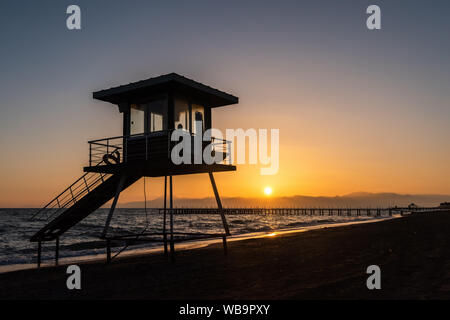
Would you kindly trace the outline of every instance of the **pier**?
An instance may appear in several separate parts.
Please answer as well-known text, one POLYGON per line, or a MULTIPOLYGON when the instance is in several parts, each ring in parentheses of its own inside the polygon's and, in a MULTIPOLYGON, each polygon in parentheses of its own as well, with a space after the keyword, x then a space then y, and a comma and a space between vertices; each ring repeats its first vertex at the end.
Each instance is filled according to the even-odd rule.
MULTIPOLYGON (((224 208, 220 209, 214 208, 176 208, 170 209, 173 214, 178 215, 203 214, 218 214, 221 212, 227 215, 281 215, 304 216, 391 216, 394 214, 398 214, 402 215, 407 213, 418 212, 438 211, 442 209, 438 207, 417 207, 413 208, 403 207, 393 207, 389 208, 224 208)), ((160 214, 164 214, 164 209, 157 209, 160 214)))

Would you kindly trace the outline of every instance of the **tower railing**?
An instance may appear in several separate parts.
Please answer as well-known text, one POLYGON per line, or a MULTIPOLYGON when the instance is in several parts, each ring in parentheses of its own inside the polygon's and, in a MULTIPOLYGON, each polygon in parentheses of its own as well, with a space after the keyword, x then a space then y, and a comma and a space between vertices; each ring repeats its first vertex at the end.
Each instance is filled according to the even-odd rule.
MULTIPOLYGON (((141 159, 149 160, 153 158, 164 157, 170 157, 172 148, 177 142, 171 140, 171 130, 164 130, 150 133, 135 134, 126 136, 118 136, 107 138, 88 141, 89 147, 89 166, 94 166, 100 163, 107 165, 115 165, 137 159, 141 159)), ((217 163, 232 165, 231 153, 232 147, 232 142, 219 138, 211 137, 211 141, 203 141, 204 144, 211 144, 213 155, 217 155, 217 159, 221 160, 217 163)), ((191 133, 192 139, 194 139, 194 135, 191 133)))
POLYGON ((111 163, 119 163, 123 161, 123 146, 124 136, 117 136, 115 137, 88 141, 89 147, 89 166, 94 166, 95 164, 105 162, 106 164, 111 163))

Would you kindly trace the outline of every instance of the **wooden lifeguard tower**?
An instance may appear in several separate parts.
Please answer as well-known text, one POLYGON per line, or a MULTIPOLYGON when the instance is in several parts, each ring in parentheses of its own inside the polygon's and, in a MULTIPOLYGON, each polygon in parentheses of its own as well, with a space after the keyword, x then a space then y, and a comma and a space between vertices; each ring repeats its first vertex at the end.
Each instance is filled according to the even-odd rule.
POLYGON ((156 241, 164 243, 164 253, 168 253, 168 244, 173 259, 174 242, 213 237, 222 237, 226 253, 226 238, 230 234, 214 178, 213 172, 235 171, 236 167, 230 163, 231 142, 211 137, 211 141, 202 142, 202 149, 208 145, 220 156, 221 162, 212 164, 200 163, 174 164, 171 158, 171 150, 177 142, 171 141, 171 135, 174 130, 180 129, 194 141, 195 136, 212 127, 211 109, 238 103, 238 98, 234 96, 174 73, 100 91, 93 93, 93 98, 114 104, 123 115, 123 136, 89 141, 89 165, 83 168, 86 173, 35 214, 33 218, 45 218, 47 224, 30 238, 31 242, 38 242, 38 267, 41 262, 41 243, 45 241, 56 241, 55 254, 55 262, 58 263, 59 247, 59 239, 61 235, 110 200, 113 201, 100 238, 106 241, 107 261, 111 261, 111 241, 124 241, 125 245, 141 241, 156 241), (224 234, 194 234, 174 232, 173 219, 172 175, 208 173, 224 227, 224 234), (162 233, 145 233, 123 236, 108 236, 108 230, 120 193, 142 177, 164 177, 164 212, 162 233), (167 178, 169 178, 169 208, 167 208, 167 178), (168 232, 166 226, 166 215, 170 214, 170 224, 168 232))

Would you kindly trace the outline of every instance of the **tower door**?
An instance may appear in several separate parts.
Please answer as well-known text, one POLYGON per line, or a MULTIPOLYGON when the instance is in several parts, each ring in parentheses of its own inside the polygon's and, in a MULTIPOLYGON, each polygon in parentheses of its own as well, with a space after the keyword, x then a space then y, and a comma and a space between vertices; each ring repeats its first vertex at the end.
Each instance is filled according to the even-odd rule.
POLYGON ((155 160, 161 158, 167 159, 168 134, 157 134, 167 130, 167 100, 163 99, 161 100, 154 100, 148 103, 142 104, 132 104, 130 108, 130 137, 127 138, 127 157, 128 161, 139 160, 155 160))
POLYGON ((145 118, 145 105, 132 104, 130 108, 130 135, 134 135, 146 133, 145 132, 146 123, 145 118))

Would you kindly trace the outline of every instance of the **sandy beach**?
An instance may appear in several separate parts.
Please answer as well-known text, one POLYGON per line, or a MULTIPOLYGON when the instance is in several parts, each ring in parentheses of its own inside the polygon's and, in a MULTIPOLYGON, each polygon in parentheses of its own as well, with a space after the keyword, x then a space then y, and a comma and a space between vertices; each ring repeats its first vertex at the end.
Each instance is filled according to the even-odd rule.
POLYGON ((82 289, 69 291, 66 287, 66 266, 19 271, 0 274, 0 299, 26 298, 31 299, 181 299, 407 299, 450 299, 450 212, 416 214, 399 219, 280 235, 270 237, 230 242, 228 256, 224 256, 222 247, 217 244, 202 248, 177 252, 175 264, 170 263, 161 255, 153 255, 130 257, 116 260, 110 265, 100 262, 95 262, 80 264, 82 272, 82 289), (382 276, 382 290, 368 290, 366 286, 366 267, 373 264, 380 265, 382 276))

